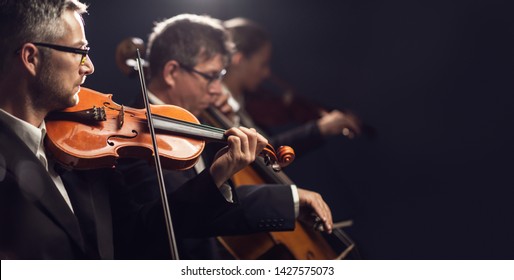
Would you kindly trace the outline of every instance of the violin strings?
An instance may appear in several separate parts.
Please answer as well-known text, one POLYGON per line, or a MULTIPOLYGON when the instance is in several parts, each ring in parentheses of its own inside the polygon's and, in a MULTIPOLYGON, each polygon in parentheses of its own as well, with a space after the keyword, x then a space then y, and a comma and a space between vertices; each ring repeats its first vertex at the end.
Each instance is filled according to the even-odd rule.
MULTIPOLYGON (((220 134, 224 134, 226 130, 202 124, 191 123, 186 121, 171 118, 153 114, 154 119, 157 119, 185 126, 198 129, 203 130, 220 133, 220 134)), ((140 117, 135 117, 140 120, 140 123, 146 123, 146 119, 144 119, 140 117)))
POLYGON ((201 129, 209 130, 214 132, 218 132, 222 134, 224 134, 226 130, 215 127, 207 125, 202 124, 198 124, 180 120, 175 119, 167 117, 157 115, 154 117, 156 117, 160 119, 177 123, 196 128, 201 129))
MULTIPOLYGON (((225 135, 226 130, 219 128, 207 125, 198 124, 176 119, 153 114, 152 114, 154 121, 160 121, 164 122, 178 125, 178 128, 159 127, 162 129, 178 133, 183 133, 189 136, 196 136, 212 140, 219 141, 219 140, 224 141, 226 140, 225 135), (184 127, 193 129, 187 132, 182 129, 180 129, 184 127)), ((266 163, 263 161, 257 161, 264 166, 272 165, 280 160, 276 156, 274 148, 268 143, 261 153, 262 155, 266 155, 271 161, 271 163, 266 163)), ((146 119, 137 116, 133 118, 138 119, 138 122, 142 124, 146 124, 146 119)), ((277 174, 281 181, 289 182, 288 178, 281 178, 284 177, 277 174)), ((267 167, 262 169, 270 171, 267 167)))

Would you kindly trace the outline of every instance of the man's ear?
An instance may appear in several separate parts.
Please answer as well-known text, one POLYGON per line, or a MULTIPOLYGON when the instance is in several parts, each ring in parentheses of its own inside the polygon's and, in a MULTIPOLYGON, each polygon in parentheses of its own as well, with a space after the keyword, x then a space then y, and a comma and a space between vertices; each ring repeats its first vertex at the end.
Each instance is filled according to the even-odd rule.
POLYGON ((176 84, 175 83, 176 79, 175 78, 178 71, 180 67, 177 61, 175 60, 169 60, 163 67, 162 77, 164 82, 168 85, 172 87, 176 84))
POLYGON ((39 64, 41 64, 41 53, 37 47, 33 44, 29 43, 25 43, 22 47, 18 53, 17 51, 17 55, 21 58, 23 66, 24 66, 31 75, 35 76, 38 70, 39 64))
POLYGON ((243 57, 243 56, 242 52, 235 52, 231 57, 231 65, 238 65, 241 61, 243 57))

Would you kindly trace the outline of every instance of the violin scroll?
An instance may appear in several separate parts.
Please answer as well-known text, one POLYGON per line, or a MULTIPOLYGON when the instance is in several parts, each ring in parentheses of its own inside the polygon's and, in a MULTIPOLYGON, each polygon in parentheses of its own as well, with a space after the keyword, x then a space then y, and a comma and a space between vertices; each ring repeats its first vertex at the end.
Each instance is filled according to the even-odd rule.
MULTIPOLYGON (((137 64, 135 58, 135 54, 137 49, 141 50, 141 52, 145 53, 145 44, 143 40, 139 38, 135 37, 128 37, 123 40, 117 45, 115 54, 115 58, 116 64, 120 71, 126 76, 131 77, 135 77, 137 74, 136 70, 137 64)), ((147 61, 143 60, 143 67, 148 65, 147 61)))
POLYGON ((295 153, 293 149, 289 146, 280 146, 277 151, 277 157, 278 161, 281 165, 281 167, 285 167, 292 163, 295 158, 295 153))
POLYGON ((272 146, 268 144, 259 155, 263 158, 266 165, 271 167, 275 172, 279 172, 282 168, 287 166, 293 162, 295 155, 293 148, 286 146, 280 146, 277 153, 272 146))

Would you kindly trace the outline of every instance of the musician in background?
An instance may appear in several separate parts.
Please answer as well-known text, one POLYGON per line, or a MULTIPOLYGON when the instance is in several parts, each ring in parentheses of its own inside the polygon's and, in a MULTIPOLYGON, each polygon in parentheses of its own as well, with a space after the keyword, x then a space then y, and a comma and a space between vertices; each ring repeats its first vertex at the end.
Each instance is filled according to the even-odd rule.
MULTIPOLYGON (((180 106, 198 116, 222 93, 221 80, 233 49, 233 44, 219 20, 205 16, 182 14, 157 23, 149 37, 147 49, 147 60, 149 64, 149 73, 148 86, 150 102, 154 104, 170 104, 180 106)), ((236 191, 240 207, 237 207, 210 223, 210 228, 215 228, 219 235, 251 233, 261 231, 276 231, 291 230, 301 209, 309 214, 313 211, 322 218, 326 229, 330 232, 332 223, 330 210, 319 194, 289 185, 263 185, 240 187, 236 191), (234 223, 235 220, 243 220, 245 223, 234 223)), ((222 257, 218 254, 215 240, 211 238, 178 238, 178 245, 181 258, 188 259, 216 259, 222 257)), ((194 169, 183 171, 165 171, 166 183, 169 192, 172 192, 184 182, 196 176, 215 158, 215 150, 208 146, 194 169)), ((167 253, 162 246, 163 240, 145 238, 142 243, 135 239, 130 242, 139 243, 146 258, 164 258, 167 253)), ((141 184, 132 190, 134 195, 142 200, 151 199, 159 194, 151 192, 141 184)), ((134 174, 135 179, 144 177, 144 175, 134 174)), ((202 232, 197 232, 199 236, 206 235, 202 232)), ((248 130, 242 126, 240 130, 248 130)))
MULTIPOLYGON (((224 22, 224 26, 230 32, 236 47, 236 51, 233 55, 226 75, 223 80, 223 86, 225 97, 221 97, 216 103, 219 108, 235 121, 250 127, 257 127, 249 114, 245 109, 245 94, 255 94, 260 84, 271 75, 270 63, 272 44, 268 33, 256 23, 244 18, 235 18, 224 22), (228 97, 231 110, 223 105, 228 97)), ((287 145, 294 147, 298 155, 319 146, 323 143, 324 138, 343 133, 348 136, 352 137, 361 133, 360 120, 354 115, 350 113, 344 113, 338 110, 334 110, 330 112, 323 112, 321 117, 296 128, 274 135, 268 138, 271 144, 276 146, 287 145)), ((266 107, 261 114, 267 114, 266 107)))

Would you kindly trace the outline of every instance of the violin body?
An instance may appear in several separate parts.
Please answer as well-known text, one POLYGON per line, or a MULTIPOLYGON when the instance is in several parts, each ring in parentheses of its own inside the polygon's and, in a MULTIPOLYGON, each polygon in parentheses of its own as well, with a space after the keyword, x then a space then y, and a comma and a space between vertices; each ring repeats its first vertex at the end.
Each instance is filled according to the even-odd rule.
MULTIPOLYGON (((62 164, 69 167, 79 169, 86 169, 104 167, 114 167, 118 158, 123 157, 143 158, 151 161, 153 154, 151 136, 149 132, 145 110, 124 107, 113 102, 111 93, 107 95, 87 88, 81 88, 79 95, 79 103, 61 112, 50 114, 46 121, 47 134, 46 147, 55 159, 62 164), (97 117, 92 115, 102 115, 97 117)), ((197 161, 205 145, 205 141, 185 137, 170 133, 158 133, 157 142, 163 167, 170 169, 186 169, 192 167, 197 161)), ((198 124, 198 119, 188 111, 177 106, 167 105, 151 105, 152 115, 172 118, 198 124)))

